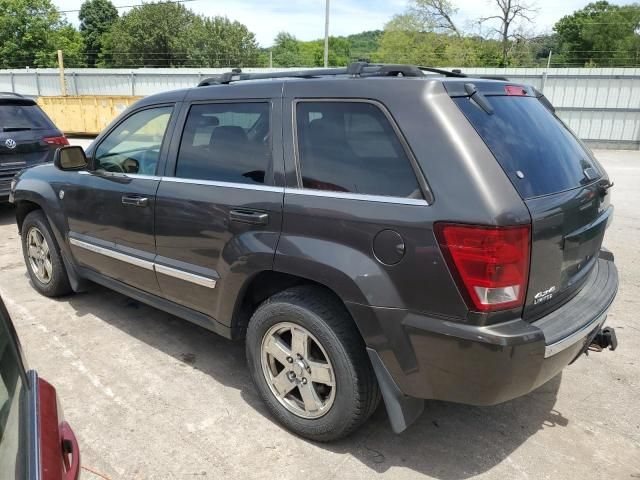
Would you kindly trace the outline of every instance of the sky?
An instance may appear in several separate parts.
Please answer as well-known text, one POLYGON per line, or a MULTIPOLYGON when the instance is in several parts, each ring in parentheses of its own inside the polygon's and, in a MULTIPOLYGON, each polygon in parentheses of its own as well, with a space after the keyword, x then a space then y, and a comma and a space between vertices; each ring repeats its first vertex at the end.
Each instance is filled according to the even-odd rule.
MULTIPOLYGON (((303 41, 322 38, 324 34, 324 22, 325 0, 194 0, 184 3, 187 7, 198 13, 210 16, 222 15, 245 24, 255 34, 260 46, 269 47, 279 31, 287 31, 303 41)), ((410 0, 331 0, 330 31, 331 35, 346 35, 367 30, 382 29, 385 23, 395 14, 401 13, 406 7, 410 0)), ((537 33, 548 32, 561 17, 585 6, 589 0, 529 0, 529 4, 536 4, 538 9, 534 23, 526 28, 537 33)), ((455 20, 461 25, 471 27, 474 18, 491 15, 494 0, 452 0, 459 10, 455 20)), ((52 0, 59 10, 77 10, 84 0, 52 0)), ((141 4, 144 0, 112 0, 116 6, 141 4)), ((66 14, 69 21, 77 26, 79 22, 76 11, 66 14)), ((633 3, 633 0, 614 0, 610 3, 621 4, 633 3)), ((129 9, 118 9, 122 13, 129 9)))

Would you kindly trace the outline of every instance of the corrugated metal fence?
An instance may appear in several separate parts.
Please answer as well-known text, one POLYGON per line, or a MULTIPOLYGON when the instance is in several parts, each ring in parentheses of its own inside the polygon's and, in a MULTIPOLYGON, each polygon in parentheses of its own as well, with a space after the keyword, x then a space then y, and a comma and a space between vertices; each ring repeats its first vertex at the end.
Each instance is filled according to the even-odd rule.
MULTIPOLYGON (((580 137, 596 147, 613 148, 640 149, 640 68, 566 68, 536 69, 516 68, 512 69, 464 68, 464 73, 506 76, 514 81, 531 84, 542 90, 556 107, 559 115, 580 137)), ((67 69, 65 75, 68 95, 146 95, 163 91, 194 86, 202 79, 229 69, 67 69)), ((53 96, 61 94, 58 69, 0 70, 0 91, 10 91, 32 96, 53 96)), ((270 71, 270 69, 243 69, 247 72, 258 71, 270 71)))

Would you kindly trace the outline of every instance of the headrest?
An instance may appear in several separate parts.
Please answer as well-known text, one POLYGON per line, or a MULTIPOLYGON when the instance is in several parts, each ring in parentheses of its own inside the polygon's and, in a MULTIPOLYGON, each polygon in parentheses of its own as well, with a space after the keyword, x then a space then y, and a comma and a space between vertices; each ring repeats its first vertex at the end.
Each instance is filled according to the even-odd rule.
POLYGON ((213 144, 223 142, 227 143, 230 142, 247 142, 247 136, 243 128, 238 126, 220 126, 215 128, 212 134, 210 143, 213 144))

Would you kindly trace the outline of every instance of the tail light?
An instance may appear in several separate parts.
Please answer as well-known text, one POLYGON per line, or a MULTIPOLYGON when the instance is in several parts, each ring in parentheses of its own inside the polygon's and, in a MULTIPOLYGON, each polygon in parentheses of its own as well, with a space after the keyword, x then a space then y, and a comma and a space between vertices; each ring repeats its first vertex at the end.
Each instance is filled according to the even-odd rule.
POLYGON ((435 233, 443 254, 467 301, 470 308, 483 312, 506 309, 523 305, 528 280, 530 249, 530 226, 502 227, 490 227, 453 224, 435 224, 435 233))
POLYGON ((64 136, 58 136, 56 137, 47 137, 43 138, 44 142, 50 145, 57 145, 62 146, 69 145, 69 143, 66 137, 64 136))
POLYGON ((506 95, 511 96, 527 96, 527 90, 522 87, 513 85, 506 85, 505 87, 505 91, 506 95))

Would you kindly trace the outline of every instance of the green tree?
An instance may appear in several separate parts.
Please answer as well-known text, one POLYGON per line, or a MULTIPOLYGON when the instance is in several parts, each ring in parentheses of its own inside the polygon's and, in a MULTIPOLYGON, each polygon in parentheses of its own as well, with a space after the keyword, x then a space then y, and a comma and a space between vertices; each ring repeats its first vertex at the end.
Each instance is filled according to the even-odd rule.
POLYGON ((427 66, 445 65, 445 51, 450 36, 435 33, 430 26, 424 20, 410 13, 397 15, 385 25, 385 29, 380 41, 380 47, 373 60, 388 63, 406 63, 427 66))
POLYGON ((95 66, 97 60, 102 47, 102 37, 112 26, 118 20, 118 13, 116 8, 110 0, 86 0, 81 6, 79 14, 80 24, 80 29, 84 42, 84 52, 87 65, 91 67, 95 66))
POLYGON ((186 66, 190 64, 189 54, 196 46, 192 33, 198 27, 199 17, 180 3, 149 3, 132 9, 124 14, 120 18, 104 36, 100 58, 100 63, 106 66, 121 67, 175 67, 186 66))
POLYGON ((301 55, 301 42, 294 36, 285 32, 280 32, 276 37, 272 48, 273 60, 274 66, 283 67, 290 67, 299 66, 303 63, 301 55))
POLYGON ((370 60, 378 49, 383 32, 382 30, 375 30, 373 31, 367 31, 347 36, 346 38, 349 43, 349 45, 351 60, 370 60))
POLYGON ((589 4, 584 8, 564 17, 555 24, 554 29, 557 34, 560 51, 556 60, 577 66, 589 65, 594 66, 626 66, 639 64, 640 40, 640 3, 621 6, 611 4, 606 1, 599 1, 589 4))
POLYGON ((82 40, 79 33, 62 18, 50 0, 0 0, 0 67, 7 68, 13 68, 29 66, 34 67, 52 67, 56 65, 56 50, 61 49, 65 51, 68 59, 67 66, 82 66, 81 50, 82 40))
POLYGON ((236 21, 232 21, 223 17, 216 17, 210 18, 200 17, 195 23, 193 34, 196 49, 192 51, 190 61, 196 65, 210 67, 240 67, 261 65, 260 51, 253 33, 248 30, 246 26, 236 21))
POLYGON ((197 15, 182 4, 166 2, 162 3, 149 3, 134 8, 120 18, 104 36, 100 61, 101 65, 117 67, 185 67, 189 66, 220 67, 253 66, 259 62, 260 53, 254 36, 245 26, 222 17, 209 18, 197 15))

